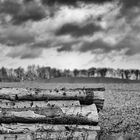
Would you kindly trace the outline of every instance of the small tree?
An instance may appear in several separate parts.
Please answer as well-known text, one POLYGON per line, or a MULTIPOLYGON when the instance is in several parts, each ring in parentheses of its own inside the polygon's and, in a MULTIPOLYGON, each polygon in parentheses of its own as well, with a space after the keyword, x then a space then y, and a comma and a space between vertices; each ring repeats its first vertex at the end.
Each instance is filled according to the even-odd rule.
POLYGON ((29 80, 34 80, 38 78, 37 67, 34 65, 29 65, 27 68, 26 75, 26 79, 29 80))
POLYGON ((73 71, 75 77, 77 77, 79 73, 79 70, 75 69, 73 71))
POLYGON ((24 69, 20 67, 14 70, 16 74, 17 79, 21 80, 19 81, 23 80, 24 76, 25 76, 24 69))
POLYGON ((69 69, 65 69, 64 72, 64 76, 66 77, 70 77, 70 70, 69 69))
POLYGON ((2 78, 7 78, 7 72, 5 67, 2 67, 1 70, 1 74, 2 78))
POLYGON ((81 69, 83 70, 80 70, 81 75, 85 77, 89 76, 88 75, 88 71, 85 69, 81 69))
POLYGON ((50 67, 38 67, 37 71, 38 75, 39 78, 42 79, 50 79, 50 75, 52 74, 52 71, 50 67))
POLYGON ((96 68, 92 67, 93 68, 89 68, 88 71, 88 77, 96 75, 95 74, 96 68))
POLYGON ((124 79, 124 71, 125 70, 121 69, 119 71, 122 79, 124 79))
POLYGON ((134 71, 136 78, 136 80, 140 80, 139 79, 140 70, 136 70, 134 71))
POLYGON ((101 77, 105 77, 107 72, 107 68, 100 68, 98 70, 97 68, 98 74, 99 72, 101 77))
POLYGON ((128 79, 130 78, 130 71, 128 70, 124 70, 125 78, 128 79))

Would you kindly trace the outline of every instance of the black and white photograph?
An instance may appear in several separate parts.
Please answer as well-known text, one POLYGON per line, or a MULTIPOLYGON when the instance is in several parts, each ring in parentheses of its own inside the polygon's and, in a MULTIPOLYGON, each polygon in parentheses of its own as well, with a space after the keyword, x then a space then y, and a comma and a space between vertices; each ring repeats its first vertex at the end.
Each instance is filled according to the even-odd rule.
POLYGON ((140 140, 140 0, 0 0, 0 140, 140 140))

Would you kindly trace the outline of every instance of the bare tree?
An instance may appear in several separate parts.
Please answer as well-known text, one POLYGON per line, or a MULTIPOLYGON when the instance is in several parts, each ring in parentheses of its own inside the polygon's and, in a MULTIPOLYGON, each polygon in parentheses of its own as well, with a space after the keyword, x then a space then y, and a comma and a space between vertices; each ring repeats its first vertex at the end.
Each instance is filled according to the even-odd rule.
POLYGON ((24 74, 24 69, 20 67, 18 67, 18 68, 14 70, 16 74, 17 79, 21 80, 20 81, 24 79, 25 73, 24 74))
POLYGON ((96 68, 92 67, 93 68, 89 68, 88 71, 88 77, 93 77, 95 74, 96 68))
POLYGON ((126 79, 130 79, 130 71, 128 70, 124 70, 125 77, 126 79))
POLYGON ((98 67, 97 72, 101 74, 100 75, 101 77, 105 77, 107 72, 107 68, 99 68, 98 67))
POLYGON ((77 77, 79 73, 79 70, 78 69, 74 69, 73 72, 75 77, 77 77))

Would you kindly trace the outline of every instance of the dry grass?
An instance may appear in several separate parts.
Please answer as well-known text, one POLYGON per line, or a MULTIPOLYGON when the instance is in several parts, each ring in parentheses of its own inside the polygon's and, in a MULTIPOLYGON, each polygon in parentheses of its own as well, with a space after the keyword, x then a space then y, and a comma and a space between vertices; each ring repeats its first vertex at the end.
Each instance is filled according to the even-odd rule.
POLYGON ((27 83, 1 83, 0 87, 28 87, 35 88, 50 89, 66 87, 67 88, 89 87, 105 87, 106 91, 105 92, 105 99, 104 108, 99 114, 100 119, 99 120, 99 124, 101 127, 102 131, 102 135, 113 135, 124 134, 128 133, 132 135, 137 136, 140 134, 140 84, 54 84, 36 83, 29 82, 27 83))

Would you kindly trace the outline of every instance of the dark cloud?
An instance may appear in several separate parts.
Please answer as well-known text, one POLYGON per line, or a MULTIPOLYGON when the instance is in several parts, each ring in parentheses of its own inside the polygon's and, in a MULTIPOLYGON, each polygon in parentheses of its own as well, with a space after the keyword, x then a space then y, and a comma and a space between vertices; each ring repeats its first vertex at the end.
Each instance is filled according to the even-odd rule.
POLYGON ((30 59, 39 58, 41 56, 42 52, 42 50, 34 50, 36 51, 26 53, 20 56, 21 59, 30 59))
POLYGON ((131 56, 137 54, 139 54, 140 53, 140 49, 139 44, 140 46, 140 42, 137 38, 136 40, 135 37, 131 37, 129 36, 127 37, 123 40, 120 42, 115 46, 116 48, 127 49, 126 54, 126 55, 131 56))
POLYGON ((57 43, 59 44, 55 47, 57 47, 57 51, 60 52, 70 52, 74 50, 75 49, 76 49, 77 45, 78 47, 79 41, 73 41, 71 42, 67 42, 63 43, 65 42, 61 43, 63 42, 57 43), (75 48, 73 48, 74 46, 75 48), (60 46, 61 46, 61 47, 60 48, 60 46))
POLYGON ((12 0, 6 0, 3 2, 0 1, 0 13, 4 13, 14 15, 19 12, 21 8, 21 4, 14 0, 10 1, 12 0))
POLYGON ((98 49, 100 49, 102 53, 107 53, 111 51, 112 50, 114 50, 114 48, 112 48, 109 46, 110 45, 106 43, 101 40, 97 40, 92 42, 88 42, 82 41, 84 42, 79 42, 63 43, 60 45, 62 46, 57 49, 58 52, 68 52, 77 50, 78 51, 82 53, 86 52, 90 51, 88 52, 93 52, 97 50, 98 49))
POLYGON ((33 2, 35 0, 24 0, 24 3, 33 2))
POLYGON ((10 50, 11 51, 7 53, 7 56, 13 58, 27 59, 31 59, 40 57, 42 53, 43 50, 41 49, 32 49, 28 47, 27 49, 27 47, 21 48, 23 47, 19 48, 14 48, 10 50), (16 51, 14 50, 16 49, 16 51))
POLYGON ((97 40, 92 42, 88 42, 82 43, 84 44, 80 47, 79 51, 83 53, 88 51, 93 52, 98 49, 100 49, 102 54, 108 53, 112 51, 120 51, 125 49, 126 50, 125 55, 132 56, 136 54, 139 54, 140 53, 140 49, 139 44, 140 46, 140 41, 136 39, 129 36, 128 36, 121 41, 115 45, 111 46, 107 43, 106 43, 101 40, 97 40))
POLYGON ((45 49, 50 48, 51 48, 53 43, 55 43, 53 41, 49 40, 43 40, 45 41, 35 42, 29 46, 32 48, 47 48, 45 49))
POLYGON ((0 43, 3 44, 10 46, 16 46, 18 45, 31 43, 35 41, 35 36, 26 29, 25 29, 21 27, 13 26, 11 26, 7 28, 0 32, 0 43))
POLYGON ((72 46, 70 45, 66 45, 68 46, 63 46, 57 49, 57 52, 68 52, 72 51, 72 46))
POLYGON ((77 4, 79 3, 77 2, 91 3, 103 4, 105 2, 111 2, 115 0, 42 0, 42 3, 45 4, 50 5, 57 4, 66 5, 79 6, 77 4))
POLYGON ((125 9, 130 10, 130 8, 136 7, 140 6, 140 1, 138 0, 120 0, 120 3, 124 4, 123 5, 123 9, 125 10, 127 10, 125 9))
POLYGON ((140 12, 135 11, 136 7, 138 9, 140 9, 140 0, 119 0, 119 4, 123 6, 121 8, 121 12, 120 16, 125 17, 127 20, 127 22, 131 22, 131 20, 135 17, 140 14, 140 12))
POLYGON ((69 34, 75 37, 79 37, 89 35, 91 35, 95 32, 102 30, 100 26, 95 25, 92 23, 90 24, 88 24, 84 26, 82 26, 74 24, 67 24, 63 25, 60 29, 56 31, 56 35, 58 36, 59 35, 65 35, 69 34))
POLYGON ((125 49, 126 50, 125 55, 131 56, 137 54, 139 54, 140 52, 140 46, 139 48, 140 41, 133 39, 135 38, 131 39, 133 38, 129 36, 125 38, 121 41, 114 45, 113 46, 108 43, 105 42, 100 39, 97 40, 92 42, 84 42, 80 44, 82 45, 78 45, 78 43, 66 43, 61 46, 63 47, 58 48, 57 51, 60 52, 66 52, 66 51, 68 52, 77 50, 78 51, 82 53, 88 52, 97 53, 97 50, 99 50, 99 53, 104 54, 105 54, 109 53, 113 51, 117 51, 121 52, 120 51, 125 49), (74 48, 73 46, 74 44, 74 48))
POLYGON ((102 50, 103 53, 107 53, 111 51, 113 48, 110 47, 109 44, 106 43, 101 40, 95 40, 97 41, 89 42, 84 42, 82 46, 80 47, 79 51, 84 53, 85 52, 89 51, 93 52, 93 51, 98 49, 102 50))
POLYGON ((93 52, 98 49, 102 50, 101 51, 101 53, 108 53, 112 51, 120 51, 125 49, 126 50, 125 55, 131 56, 137 54, 139 54, 140 52, 140 46, 139 48, 140 41, 136 39, 129 36, 128 36, 121 41, 115 45, 111 46, 107 43, 106 43, 101 40, 99 40, 89 43, 90 42, 86 42, 80 47, 79 51, 83 53, 88 51, 93 52))
POLYGON ((37 42, 31 44, 30 47, 30 48, 35 49, 44 49, 55 48, 57 52, 70 52, 74 50, 73 46, 74 48, 75 46, 75 50, 77 46, 80 42, 78 40, 74 40, 69 42, 65 42, 61 40, 57 40, 53 39, 55 40, 49 40, 37 42))
POLYGON ((36 3, 32 2, 28 2, 30 3, 25 4, 23 9, 19 11, 19 13, 15 15, 15 21, 13 22, 17 23, 21 23, 26 21, 29 20, 37 21, 43 19, 41 18, 45 18, 46 15, 44 10, 40 5, 39 7, 36 3))
POLYGON ((0 13, 3 13, 8 14, 12 16, 12 22, 15 24, 17 24, 25 22, 29 20, 37 21, 40 20, 46 16, 45 10, 44 10, 42 6, 40 6, 37 2, 33 1, 28 2, 24 3, 20 3, 16 0, 5 0, 4 2, 0 2, 0 13))

